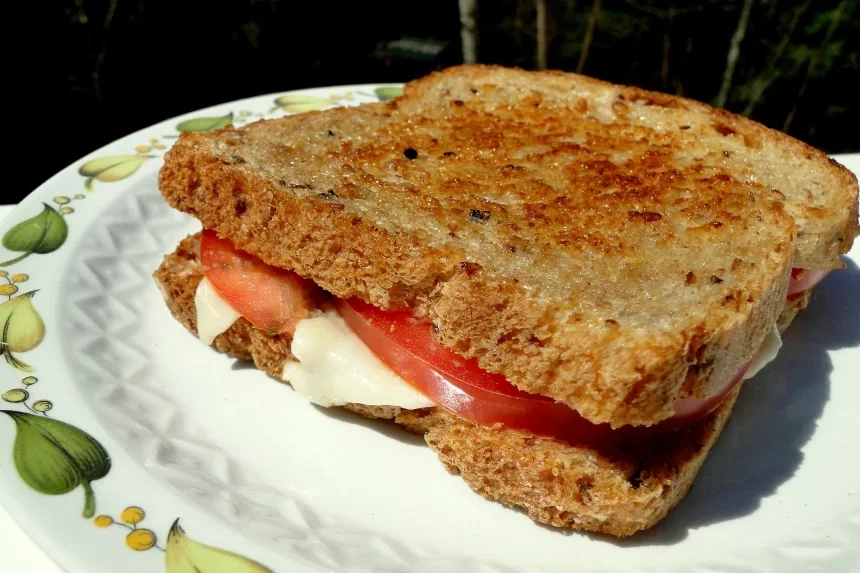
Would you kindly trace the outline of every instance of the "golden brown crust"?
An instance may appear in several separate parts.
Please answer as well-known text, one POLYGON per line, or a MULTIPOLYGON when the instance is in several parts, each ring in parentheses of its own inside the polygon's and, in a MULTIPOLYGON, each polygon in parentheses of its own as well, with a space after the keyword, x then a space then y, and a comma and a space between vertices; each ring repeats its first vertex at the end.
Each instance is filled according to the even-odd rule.
POLYGON ((832 166, 822 154, 746 120, 689 101, 606 84, 571 74, 538 74, 477 65, 453 69, 407 85, 404 97, 391 102, 308 113, 207 134, 184 134, 167 155, 159 184, 168 202, 272 265, 293 269, 341 298, 359 296, 385 308, 408 306, 436 324, 440 341, 527 391, 550 396, 573 407, 590 420, 614 425, 654 423, 670 415, 673 400, 689 395, 703 396, 727 381, 748 359, 780 312, 792 263, 831 267, 852 242, 856 228, 856 182, 847 170, 832 166))
POLYGON ((482 85, 491 87, 499 99, 521 98, 565 100, 611 129, 619 125, 629 128, 648 127, 665 138, 657 144, 675 151, 682 150, 691 158, 704 159, 703 165, 719 168, 737 179, 769 191, 795 220, 799 231, 794 253, 794 267, 809 269, 831 269, 843 267, 837 256, 847 253, 860 232, 858 224, 858 184, 856 176, 848 169, 819 150, 787 135, 746 118, 695 100, 611 83, 580 75, 556 71, 530 72, 493 66, 454 66, 407 84, 403 94, 414 99, 467 97, 471 89, 482 85))
MULTIPOLYGON (((460 473, 469 486, 486 497, 524 510, 534 520, 554 526, 606 533, 622 537, 653 526, 677 504, 689 488, 707 454, 726 422, 739 389, 734 391, 718 410, 684 434, 648 449, 602 452, 535 437, 509 429, 477 427, 438 408, 410 411, 395 407, 348 405, 348 409, 371 418, 392 419, 410 431, 422 434, 449 471, 460 473)), ((193 333, 196 325, 194 294, 203 273, 197 259, 197 235, 182 241, 177 251, 167 256, 154 275, 164 294, 167 305, 175 318, 193 333)), ((288 339, 271 338, 244 319, 239 319, 231 328, 215 339, 214 347, 238 358, 253 360, 260 369, 279 378, 285 361, 291 359, 288 339)))
POLYGON ((469 486, 486 497, 524 510, 535 521, 559 527, 599 532, 624 537, 653 526, 678 504, 690 488, 697 473, 728 419, 740 388, 735 388, 719 409, 687 432, 647 453, 621 453, 611 456, 583 448, 571 447, 557 441, 535 438, 512 430, 476 427, 461 420, 447 420, 429 431, 424 438, 450 471, 460 473, 469 486))

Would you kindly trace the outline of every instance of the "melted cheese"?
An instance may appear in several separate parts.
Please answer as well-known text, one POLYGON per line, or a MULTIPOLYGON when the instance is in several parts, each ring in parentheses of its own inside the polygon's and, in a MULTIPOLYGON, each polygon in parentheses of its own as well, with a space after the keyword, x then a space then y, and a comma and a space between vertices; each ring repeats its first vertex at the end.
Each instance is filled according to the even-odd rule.
POLYGON ((319 315, 299 321, 294 335, 291 350, 298 362, 288 361, 284 368, 283 376, 298 392, 314 403, 325 407, 356 403, 368 405, 385 405, 413 409, 434 406, 433 402, 405 382, 382 362, 353 332, 334 309, 328 307, 319 315))
POLYGON ((745 380, 753 377, 770 362, 774 360, 778 352, 782 345, 781 337, 776 325, 774 324, 764 340, 757 353, 752 360, 743 378, 745 380))
MULTIPOLYGON (((353 332, 333 308, 326 308, 323 312, 299 322, 294 335, 291 350, 298 362, 288 361, 284 367, 282 378, 291 384, 295 390, 312 402, 323 407, 340 406, 349 403, 371 405, 398 406, 409 410, 434 406, 433 402, 416 390, 385 365, 353 332)), ((240 316, 219 294, 209 280, 204 278, 198 286, 195 296, 198 335, 205 344, 211 345, 215 337, 227 330, 240 316)), ((744 375, 744 380, 752 378, 776 357, 782 343, 777 326, 773 325, 744 375)))
POLYGON ((241 315, 227 302, 222 298, 208 279, 204 277, 198 286, 195 295, 195 301, 198 335, 201 341, 210 346, 215 338, 227 330, 241 315))
MULTIPOLYGON (((298 362, 288 361, 284 367, 283 379, 291 383, 295 390, 314 403, 326 407, 355 403, 369 405, 383 405, 414 409, 433 406, 432 402, 389 369, 352 331, 334 309, 328 308, 316 316, 299 321, 294 335, 291 350, 298 362)), ((209 346, 218 335, 224 332, 241 316, 217 291, 208 279, 204 278, 199 284, 195 296, 198 337, 209 346)))

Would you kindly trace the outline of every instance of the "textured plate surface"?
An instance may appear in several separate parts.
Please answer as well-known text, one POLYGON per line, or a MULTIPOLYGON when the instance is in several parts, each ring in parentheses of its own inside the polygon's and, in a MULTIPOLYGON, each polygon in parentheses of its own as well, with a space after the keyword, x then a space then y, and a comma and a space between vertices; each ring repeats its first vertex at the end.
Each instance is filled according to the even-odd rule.
MULTIPOLYGON (((33 321, 18 313, 15 359, 34 368, 30 373, 0 361, 1 381, 14 391, 0 409, 67 423, 99 442, 111 459, 107 473, 76 463, 73 450, 65 475, 92 477, 94 515, 82 519, 85 485, 37 493, 25 476, 33 474, 25 452, 9 463, 20 441, 46 459, 56 441, 34 446, 20 438, 36 435, 0 417, 0 470, 0 501, 62 566, 73 573, 182 571, 174 564, 191 540, 231 552, 230 571, 508 571, 683 572, 860 571, 860 467, 854 455, 860 445, 860 419, 855 414, 860 394, 860 274, 858 249, 847 259, 848 268, 827 278, 787 334, 779 358, 745 386, 733 417, 683 504, 655 529, 625 541, 554 531, 472 493, 458 477, 447 474, 423 441, 390 426, 311 406, 287 386, 203 346, 170 317, 150 276, 162 257, 199 224, 165 206, 155 186, 160 157, 179 129, 207 129, 229 120, 240 122, 265 114, 291 113, 332 104, 354 104, 390 95, 374 86, 352 86, 234 102, 171 120, 120 140, 73 165, 43 185, 4 221, 2 235, 30 218, 37 229, 67 227, 62 244, 27 245, 23 234, 0 254, 7 270, 0 305, 38 288, 30 303, 45 325, 44 337, 34 346, 33 321), (178 518, 186 534, 167 533, 178 518)), ((860 159, 840 158, 857 172, 860 159)))

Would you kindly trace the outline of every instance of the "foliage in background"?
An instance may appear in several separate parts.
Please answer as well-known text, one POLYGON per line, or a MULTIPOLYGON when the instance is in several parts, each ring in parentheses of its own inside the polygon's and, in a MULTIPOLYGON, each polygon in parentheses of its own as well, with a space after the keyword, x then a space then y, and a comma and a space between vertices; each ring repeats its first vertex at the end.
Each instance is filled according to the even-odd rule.
MULTIPOLYGON (((390 83, 408 80, 461 60, 461 29, 458 0, 346 2, 290 2, 286 0, 232 0, 215 4, 207 0, 60 0, 56 2, 9 2, 2 13, 7 30, 0 38, 7 60, 9 127, 21 149, 40 149, 40 160, 28 168, 15 170, 0 195, 0 202, 15 203, 58 170, 116 138, 172 116, 239 98, 305 87, 371 82, 390 83), (404 41, 414 47, 416 38, 432 60, 401 54, 404 41), (428 48, 446 45, 439 54, 428 48)), ((545 6, 547 66, 719 103, 831 152, 860 151, 859 73, 860 13, 855 0, 477 0, 478 61, 535 67, 537 56, 537 2, 545 6)))
MULTIPOLYGON (((860 81, 860 11, 855 0, 548 0, 548 67, 586 73, 599 78, 690 97, 732 110, 831 152, 858 151, 860 81)), ((480 61, 535 68, 537 40, 535 0, 501 0, 482 3, 479 22, 481 32, 480 61)))

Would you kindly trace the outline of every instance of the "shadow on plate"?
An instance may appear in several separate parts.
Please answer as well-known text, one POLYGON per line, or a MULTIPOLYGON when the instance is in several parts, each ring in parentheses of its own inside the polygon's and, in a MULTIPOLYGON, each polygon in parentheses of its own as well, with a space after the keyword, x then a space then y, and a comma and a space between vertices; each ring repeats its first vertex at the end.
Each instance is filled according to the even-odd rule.
MULTIPOLYGON (((807 309, 799 314, 783 337, 783 346, 776 359, 757 376, 745 384, 729 422, 705 462, 689 493, 675 510, 654 528, 622 540, 602 535, 586 534, 596 540, 623 546, 671 545, 683 541, 691 531, 708 525, 749 515, 757 509, 763 499, 773 494, 779 486, 793 476, 803 460, 802 448, 812 436, 830 394, 830 374, 833 366, 827 352, 860 345, 860 267, 846 259, 847 268, 833 273, 818 286, 807 309)), ((408 432, 390 421, 368 419, 341 408, 316 408, 323 414, 337 421, 364 427, 409 445, 427 447, 424 438, 408 432)), ((540 527, 566 537, 577 532, 534 523, 540 527)), ((231 368, 237 370, 256 367, 251 363, 236 360, 231 368)))
POLYGON ((342 423, 347 423, 362 427, 379 433, 387 437, 408 445, 425 447, 428 447, 423 437, 412 433, 390 420, 372 419, 366 418, 343 408, 325 408, 317 405, 313 406, 321 413, 342 423))
MULTIPOLYGON (((422 436, 416 435, 408 431, 389 420, 370 419, 340 407, 325 408, 315 404, 311 404, 318 412, 341 423, 353 424, 382 434, 387 437, 408 445, 419 446, 427 446, 422 436)), ((259 370, 252 361, 235 359, 231 365, 231 370, 235 371, 250 370, 259 370)), ((295 391, 292 387, 275 377, 269 376, 273 381, 285 386, 291 391, 295 391)))
POLYGON ((801 450, 815 432, 816 426, 830 395, 830 374, 833 366, 827 352, 860 345, 860 268, 850 260, 847 268, 831 274, 817 287, 808 308, 799 314, 783 337, 783 346, 776 360, 745 384, 728 424, 706 460, 688 495, 672 513, 654 528, 624 540, 612 541, 620 546, 670 545, 684 540, 690 531, 715 523, 739 518, 755 512, 763 499, 773 494, 779 486, 793 476, 804 458, 801 450))
POLYGON ((247 360, 234 359, 234 360, 230 367, 232 371, 255 370, 259 370, 253 361, 247 360))

